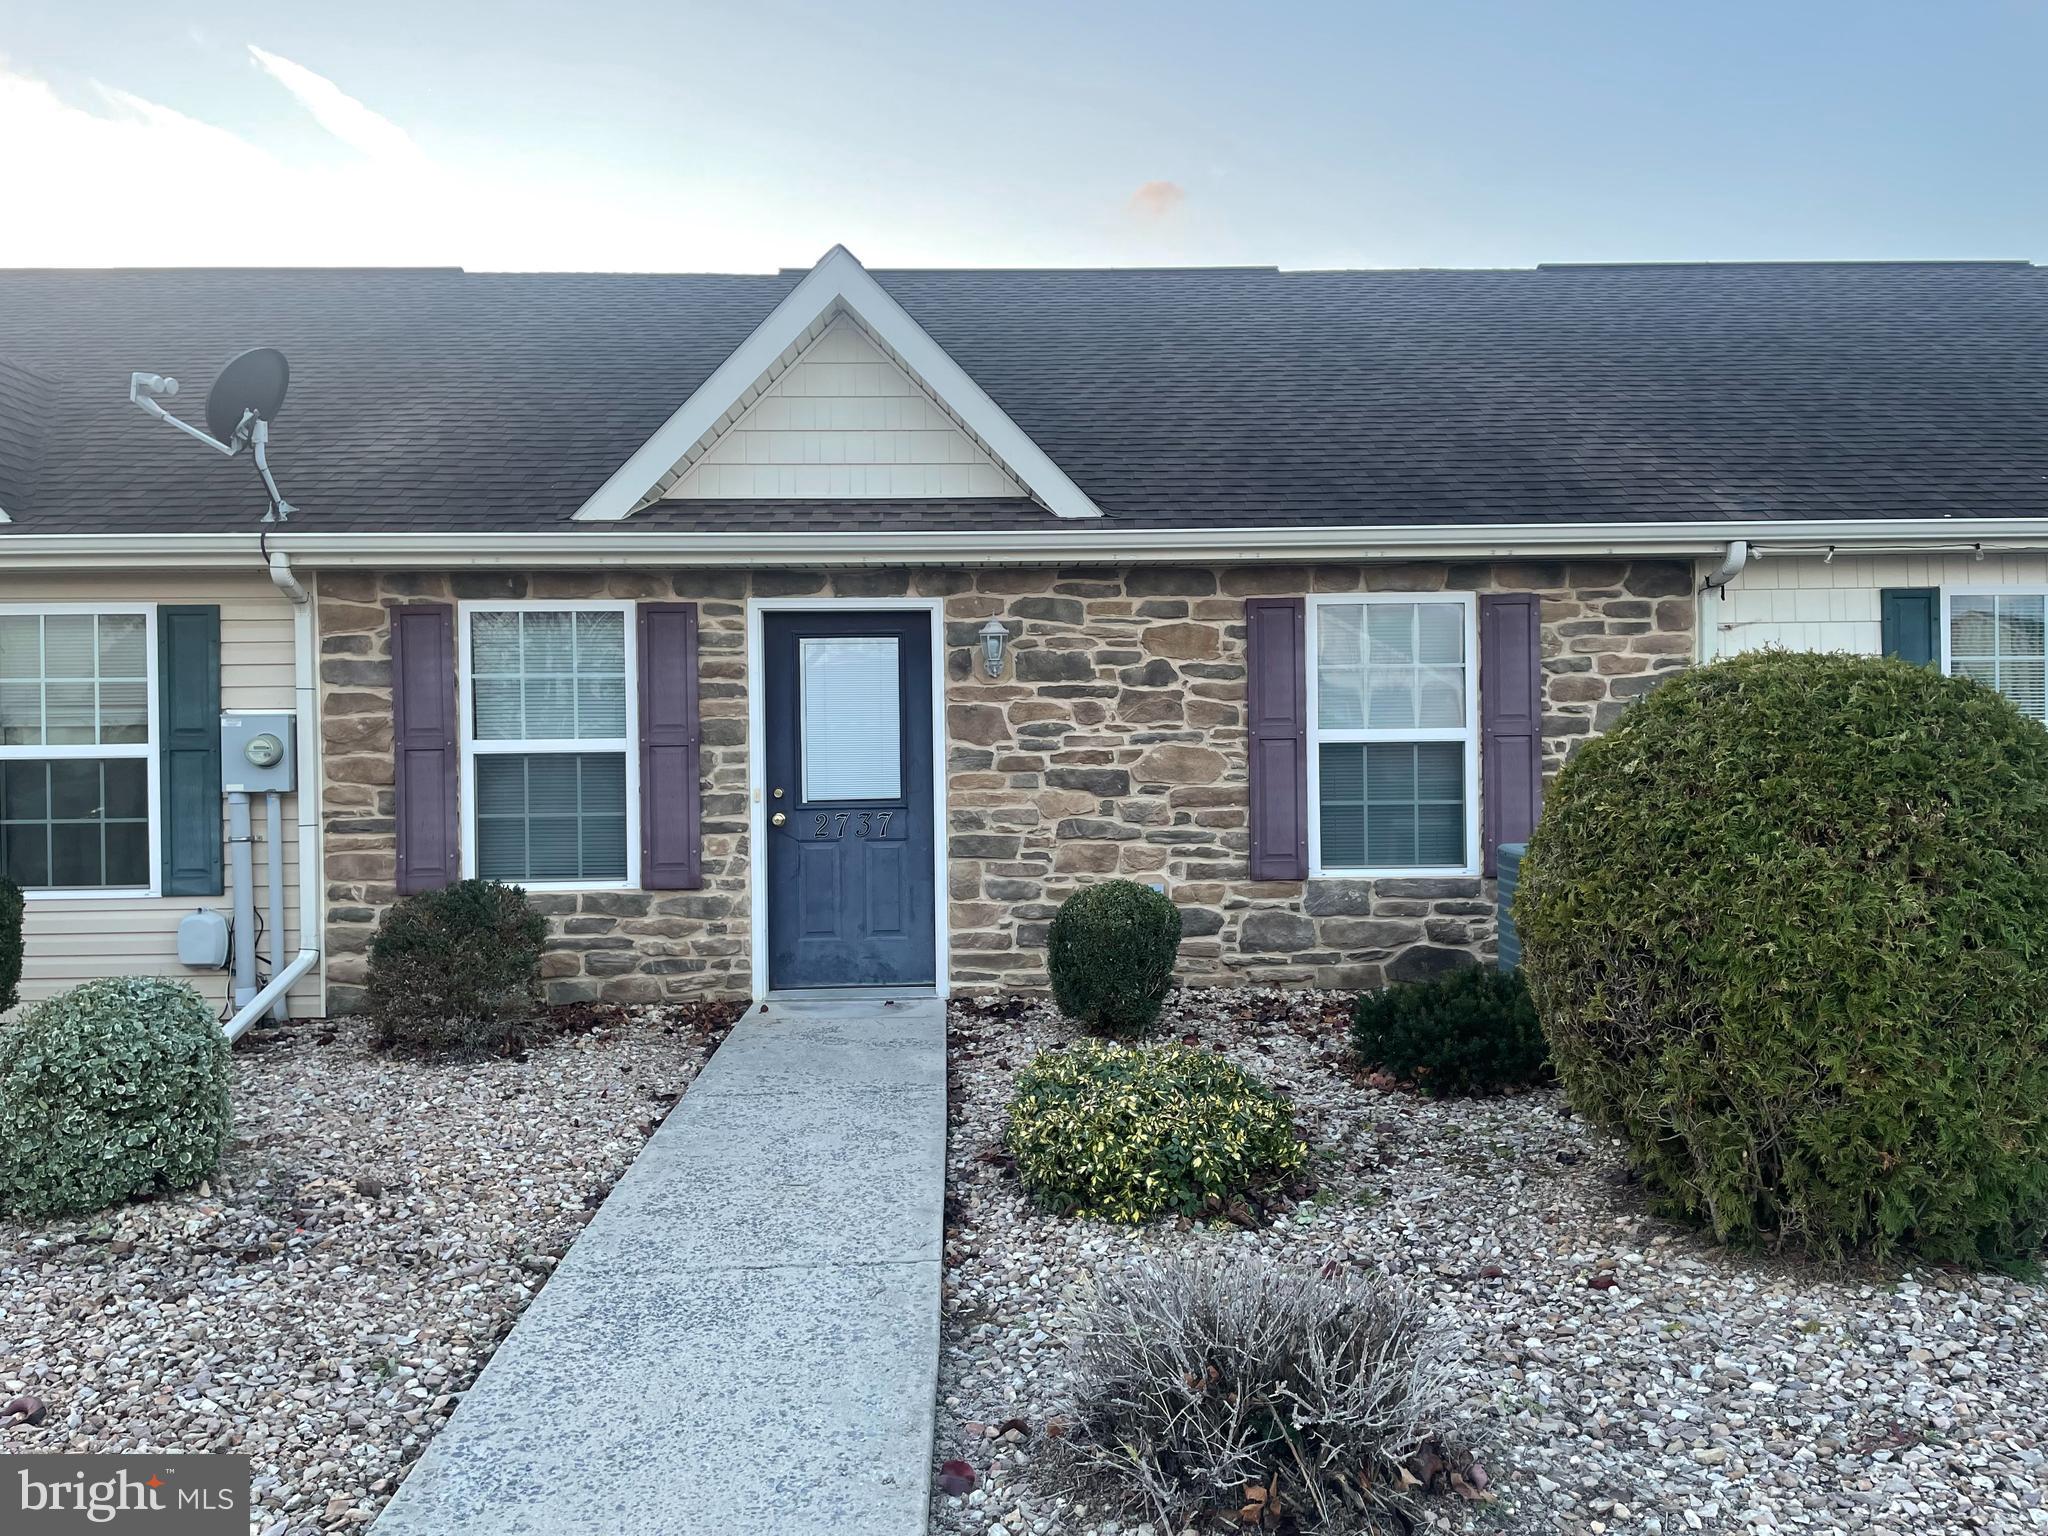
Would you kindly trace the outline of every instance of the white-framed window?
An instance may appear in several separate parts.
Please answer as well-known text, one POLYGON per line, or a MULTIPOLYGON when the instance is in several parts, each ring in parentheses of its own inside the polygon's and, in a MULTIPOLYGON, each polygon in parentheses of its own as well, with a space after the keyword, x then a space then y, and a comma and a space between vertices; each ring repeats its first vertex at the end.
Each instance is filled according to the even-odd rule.
POLYGON ((638 882, 639 837, 636 657, 630 601, 534 601, 462 604, 459 644, 464 869, 467 874, 542 889, 631 888, 638 882))
POLYGON ((1316 876, 1474 874, 1479 871, 1477 603, 1469 593, 1374 593, 1314 596, 1308 602, 1309 829, 1311 874, 1316 876))
POLYGON ((1942 590, 1942 669, 1949 674, 1969 677, 2000 692, 2031 718, 2048 725, 2048 589, 2004 588, 1942 590))
POLYGON ((0 871, 33 898, 151 895, 159 889, 156 644, 154 605, 0 605, 0 871))

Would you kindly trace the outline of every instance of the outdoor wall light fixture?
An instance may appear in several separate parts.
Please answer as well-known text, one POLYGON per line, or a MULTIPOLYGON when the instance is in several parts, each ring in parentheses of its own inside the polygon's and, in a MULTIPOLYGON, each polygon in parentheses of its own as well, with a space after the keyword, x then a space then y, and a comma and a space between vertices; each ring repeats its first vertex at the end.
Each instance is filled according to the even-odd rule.
POLYGON ((981 643, 986 674, 991 679, 1001 677, 1003 657, 1008 638, 1007 628, 999 621, 992 618, 978 632, 981 643))

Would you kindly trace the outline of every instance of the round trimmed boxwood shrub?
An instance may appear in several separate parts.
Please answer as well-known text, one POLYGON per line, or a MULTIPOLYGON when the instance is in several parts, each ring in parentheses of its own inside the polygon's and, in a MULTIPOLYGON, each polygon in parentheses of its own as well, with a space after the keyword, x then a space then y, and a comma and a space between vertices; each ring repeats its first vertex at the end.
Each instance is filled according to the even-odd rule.
POLYGON ((539 960, 547 934, 545 918, 534 911, 522 887, 473 878, 401 899, 388 910, 369 944, 368 996, 376 1043, 430 1049, 472 1049, 500 1046, 540 1007, 539 960))
POLYGON ((1351 1032, 1353 1050, 1362 1065, 1379 1067, 1433 1097, 1485 1095, 1546 1080, 1550 1076, 1547 1044, 1526 984, 1519 974, 1471 964, 1434 979, 1396 985, 1358 997, 1351 1032))
POLYGON ((1166 1211, 1198 1217, 1299 1172, 1307 1158, 1286 1103, 1251 1075, 1214 1052, 1178 1045, 1139 1047, 1086 1039, 1067 1049, 1043 1052, 1018 1075, 1005 1139, 1025 1188, 1041 1206, 1056 1214, 1139 1223, 1166 1211))
POLYGON ((1055 1000, 1062 1012, 1090 1030, 1115 1038, 1136 1038, 1148 1032, 1157 1021, 1171 984, 1182 927, 1179 911, 1166 896, 1148 886, 1127 880, 1109 880, 1084 888, 1068 898, 1053 917, 1048 936, 1048 970, 1055 1000))
POLYGON ((25 1220, 93 1212, 132 1198, 191 1187, 216 1171, 230 1128, 229 1045, 214 1011, 191 986, 162 979, 131 977, 90 981, 30 1007, 18 1021, 0 1028, 0 1209, 25 1220))
POLYGON ((1907 1247, 1931 1258, 1996 1263, 2034 1252, 2048 1219, 2048 732, 1989 689, 1894 660, 1765 652, 1699 668, 1668 681, 1575 755, 1552 789, 1525 863, 1515 912, 1528 977, 1572 1106, 1625 1140, 1631 1161, 1667 1212, 1706 1222, 1723 1241, 1794 1246, 1822 1256, 1907 1247))

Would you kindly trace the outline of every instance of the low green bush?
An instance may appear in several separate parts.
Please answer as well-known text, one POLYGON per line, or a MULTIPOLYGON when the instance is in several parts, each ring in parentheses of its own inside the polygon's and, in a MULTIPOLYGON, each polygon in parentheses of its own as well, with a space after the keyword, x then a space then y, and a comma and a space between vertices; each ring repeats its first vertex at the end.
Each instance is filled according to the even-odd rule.
POLYGON ((1472 965, 1433 979, 1397 985, 1358 997, 1351 1032, 1352 1048, 1362 1066, 1377 1066, 1433 1097, 1485 1095, 1546 1080, 1550 1074, 1548 1049, 1533 1002, 1520 973, 1472 965))
POLYGON ((22 889, 11 881, 0 879, 0 1014, 13 1008, 19 1000, 18 987, 23 966, 23 924, 25 905, 22 889))
POLYGON ((474 1049, 501 1046, 540 1008, 540 956, 547 934, 545 919, 533 909, 523 889, 493 881, 465 880, 441 889, 404 897, 387 911, 369 946, 368 997, 376 1043, 430 1049, 474 1049))
POLYGON ((1664 1211, 1707 1224, 1722 1241, 1798 1248, 1824 1257, 1898 1249, 1974 1265, 2036 1255, 2048 1214, 2048 734, 1990 688, 1894 660, 1768 651, 1679 673, 1632 707, 1613 730, 1579 749, 1551 788, 1523 868, 1516 912, 1528 978, 1572 1107, 1624 1140, 1630 1160, 1664 1211))
POLYGON ((1180 914, 1169 898, 1147 886, 1127 880, 1108 880, 1083 889, 1066 899, 1052 920, 1048 936, 1048 970, 1055 1001, 1063 1013, 1092 1031, 1120 1040, 1141 1037, 1156 1023, 1170 987, 1182 928, 1180 914))
POLYGON ((1301 1170, 1307 1158, 1286 1102, 1245 1071, 1214 1052, 1182 1046, 1139 1047, 1084 1039, 1068 1049, 1043 1052, 1018 1075, 1005 1138, 1025 1188, 1041 1206, 1057 1214, 1139 1223, 1167 1211, 1192 1217, 1213 1212, 1301 1170))
POLYGON ((230 1129, 229 1045, 212 1008, 190 986, 151 977, 93 980, 30 1007, 18 1021, 0 1028, 0 1209, 27 1220, 93 1212, 129 1199, 188 1188, 215 1172, 230 1129))

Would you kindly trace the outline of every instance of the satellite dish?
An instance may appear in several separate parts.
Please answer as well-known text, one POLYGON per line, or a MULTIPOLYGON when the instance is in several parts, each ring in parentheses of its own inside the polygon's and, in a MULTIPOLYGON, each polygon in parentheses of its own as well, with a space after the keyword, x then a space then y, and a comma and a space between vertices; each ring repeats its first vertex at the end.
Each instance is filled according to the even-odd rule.
POLYGON ((131 374, 130 401, 146 413, 231 458, 249 449, 271 504, 264 521, 286 521, 295 509, 281 495, 267 462, 269 424, 283 404, 289 384, 289 366, 284 354, 273 348, 257 348, 238 355, 222 369, 209 394, 206 407, 206 432, 167 412, 158 398, 175 398, 180 388, 175 377, 137 371, 131 374))
POLYGON ((262 422, 272 421, 285 400, 289 382, 289 365, 283 353, 275 348, 256 348, 240 354, 225 365, 209 392, 206 408, 207 427, 212 436, 224 442, 231 441, 251 410, 262 422))

